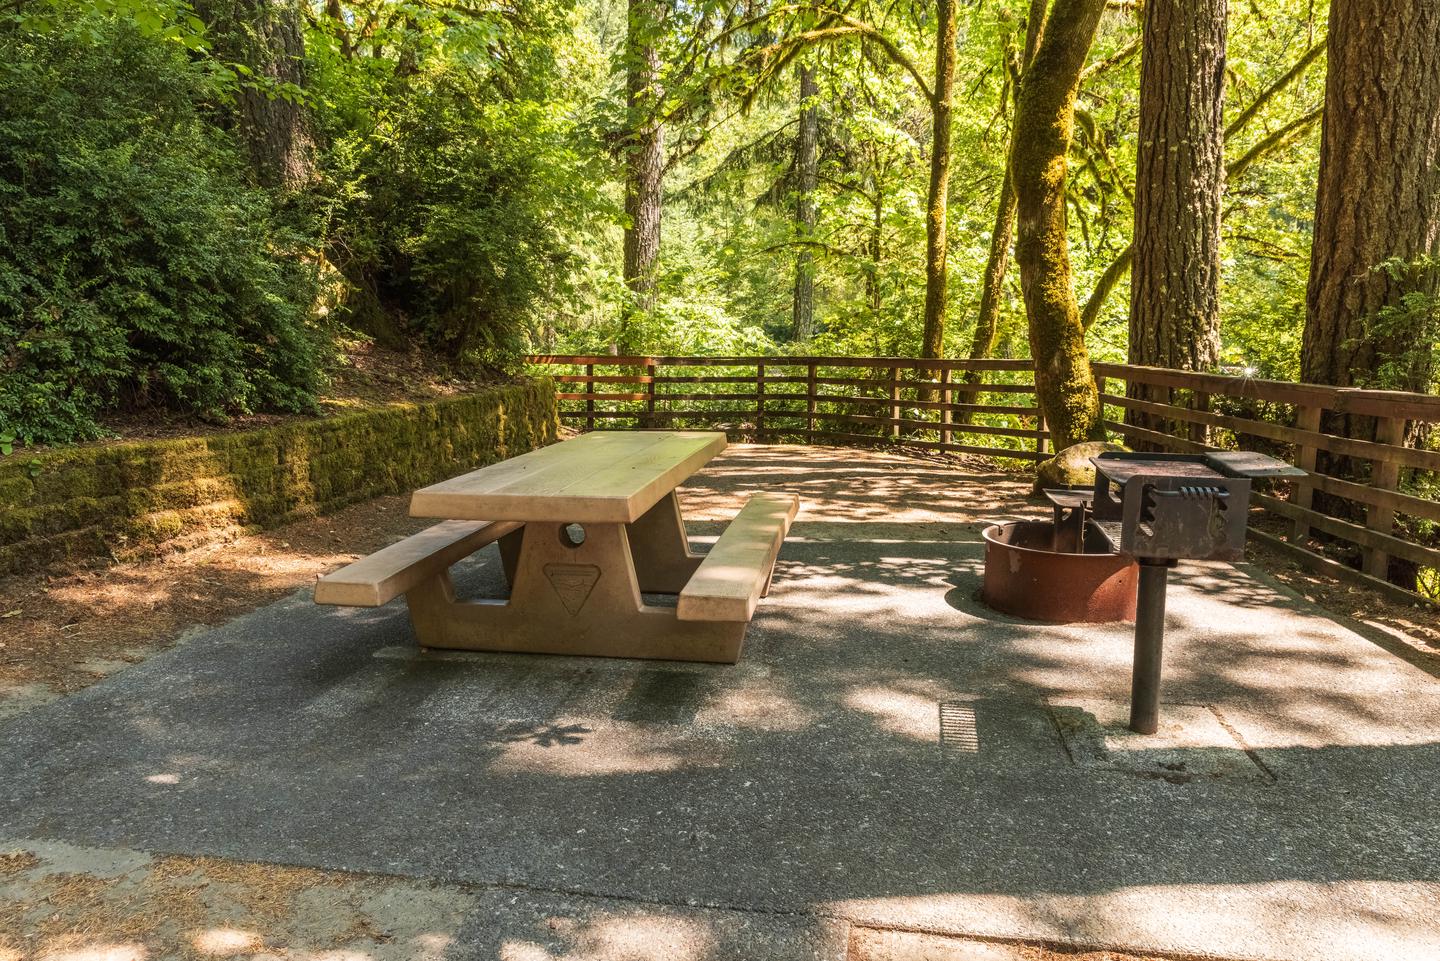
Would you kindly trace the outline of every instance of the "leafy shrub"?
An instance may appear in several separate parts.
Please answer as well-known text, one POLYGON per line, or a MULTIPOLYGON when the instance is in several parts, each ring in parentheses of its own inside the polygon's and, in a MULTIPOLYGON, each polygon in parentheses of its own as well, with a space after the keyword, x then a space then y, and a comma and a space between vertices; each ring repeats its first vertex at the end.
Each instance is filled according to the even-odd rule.
POLYGON ((486 57, 467 55, 464 45, 435 43, 413 69, 401 72, 395 62, 315 53, 321 64, 317 84, 339 109, 331 113, 324 193, 336 199, 327 238, 330 256, 355 289, 349 303, 353 323, 395 346, 417 344, 448 356, 503 368, 523 349, 526 329, 564 287, 571 260, 569 245, 585 210, 597 203, 595 182, 601 178, 578 148, 574 123, 551 101, 546 86, 554 77, 542 44, 532 42, 520 76, 504 75, 486 57))
POLYGON ((139 34, 133 27, 111 21, 36 33, 0 26, 0 430, 29 443, 72 441, 98 435, 97 414, 112 405, 159 405, 211 417, 260 409, 299 410, 313 404, 319 348, 308 323, 314 271, 280 249, 267 195, 246 186, 233 145, 204 115, 203 106, 217 95, 211 75, 188 59, 182 47, 139 34))

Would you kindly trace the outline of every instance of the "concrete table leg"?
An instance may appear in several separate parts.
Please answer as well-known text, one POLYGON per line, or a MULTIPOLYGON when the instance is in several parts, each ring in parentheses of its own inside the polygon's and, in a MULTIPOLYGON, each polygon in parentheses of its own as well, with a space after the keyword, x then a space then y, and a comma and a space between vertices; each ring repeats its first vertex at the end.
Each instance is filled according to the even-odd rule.
POLYGON ((689 581, 703 560, 703 555, 691 553, 677 496, 673 490, 627 528, 629 547, 640 590, 645 593, 678 594, 689 581))
POLYGON ((747 622, 679 621, 672 609, 652 607, 643 602, 626 524, 587 524, 578 538, 566 524, 528 522, 520 539, 509 600, 457 600, 448 572, 431 579, 405 595, 417 637, 422 647, 642 658, 731 663, 739 659, 747 622))

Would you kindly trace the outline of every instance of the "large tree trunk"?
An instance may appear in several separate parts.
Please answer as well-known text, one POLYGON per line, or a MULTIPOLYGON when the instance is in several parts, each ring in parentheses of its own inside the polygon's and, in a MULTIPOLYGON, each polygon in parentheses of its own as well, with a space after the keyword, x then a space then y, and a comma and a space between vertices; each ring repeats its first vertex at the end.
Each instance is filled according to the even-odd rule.
POLYGON ((655 39, 661 14, 654 0, 628 0, 626 60, 627 78, 627 134, 625 144, 626 181, 625 208, 628 220, 624 235, 623 280, 634 296, 634 307, 642 312, 651 310, 655 302, 656 275, 660 248, 663 177, 665 164, 663 127, 660 116, 661 86, 661 62, 655 39))
MULTIPOLYGON (((999 333, 999 318, 1013 237, 1016 204, 1008 162, 1002 180, 986 267, 982 279, 981 301, 969 357, 973 360, 989 358, 993 354, 999 333)), ((1012 65, 1012 82, 1017 90, 1025 68, 1033 56, 1043 30, 1048 0, 1032 0, 1027 18, 1025 46, 1017 69, 1012 65)), ((980 371, 968 371, 963 381, 971 387, 980 384, 983 378, 980 371)), ((974 403, 978 393, 973 390, 965 390, 956 395, 958 403, 974 403)), ((969 423, 972 419, 968 411, 955 419, 962 423, 969 423)))
POLYGON ((294 96, 276 95, 279 84, 303 88, 306 80, 303 34, 303 8, 297 0, 199 0, 193 5, 211 33, 218 58, 242 65, 254 73, 254 79, 244 78, 236 94, 238 128, 258 181, 265 186, 293 189, 307 185, 315 175, 315 139, 307 106, 294 96))
POLYGON ((921 356, 925 358, 943 357, 945 317, 947 302, 947 214, 951 144, 951 119, 958 29, 956 0, 937 0, 936 60, 932 104, 932 137, 930 175, 927 209, 926 291, 921 356))
POLYGON ((792 314, 794 342, 801 343, 809 341, 814 334, 814 256, 812 248, 817 218, 814 196, 818 181, 818 148, 819 114, 814 101, 819 92, 814 67, 800 66, 798 70, 801 107, 795 157, 797 180, 796 225, 800 245, 797 253, 792 314))
POLYGON ((1301 366, 1303 381, 1343 386, 1360 385, 1427 391, 1434 375, 1434 362, 1421 338, 1432 333, 1419 324, 1386 323, 1382 311, 1396 307, 1409 291, 1436 293, 1437 270, 1416 270, 1409 279, 1393 277, 1378 266, 1392 257, 1411 264, 1418 258, 1440 256, 1440 6, 1432 0, 1332 0, 1328 45, 1328 67, 1314 233, 1301 366))
POLYGON ((1017 201, 1017 235, 1015 252, 1028 318, 1030 348, 1034 359, 1037 397, 1057 449, 1102 436, 1101 411, 1085 345, 1080 310, 1074 292, 1066 229, 1065 196, 1068 152, 1074 128, 1074 107, 1081 74, 1107 0, 1056 0, 1034 58, 1023 76, 1017 104, 1010 168, 1017 201))
MULTIPOLYGON (((1151 0, 1145 5, 1142 52, 1128 360, 1133 364, 1202 371, 1214 369, 1219 355, 1220 227, 1224 172, 1222 115, 1226 33, 1226 0, 1151 0)), ((1170 389, 1131 384, 1129 396, 1168 403, 1170 389)), ((1159 420, 1131 410, 1128 422, 1162 430, 1159 420)))
MULTIPOLYGON (((1330 14, 1327 75, 1313 244, 1301 362, 1302 379, 1307 382, 1429 391, 1435 374, 1434 329, 1419 316, 1407 316, 1403 301, 1409 294, 1436 295, 1440 271, 1423 260, 1440 256, 1440 17, 1440 7, 1430 0, 1333 0, 1330 14), (1380 266, 1391 259, 1414 266, 1390 271, 1380 266)), ((1331 414, 1321 423, 1324 431, 1367 439, 1375 438, 1377 421, 1331 414)), ((1365 568, 1413 591, 1418 568, 1412 563, 1391 557, 1388 569, 1365 568)), ((1362 479, 1369 468, 1322 452, 1316 466, 1326 473, 1362 479)), ((1357 505, 1316 491, 1314 507, 1337 516, 1358 518, 1357 505)))

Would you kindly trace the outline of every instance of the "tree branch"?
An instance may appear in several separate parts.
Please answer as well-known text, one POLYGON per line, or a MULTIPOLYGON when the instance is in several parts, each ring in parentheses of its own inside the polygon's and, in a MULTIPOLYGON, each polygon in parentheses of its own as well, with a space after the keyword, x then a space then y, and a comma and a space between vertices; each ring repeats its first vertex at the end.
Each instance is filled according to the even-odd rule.
POLYGON ((1224 135, 1228 138, 1243 129, 1265 105, 1300 76, 1305 70, 1327 47, 1323 36, 1284 74, 1263 91, 1225 127, 1224 135))
POLYGON ((1320 107, 1284 125, 1260 140, 1241 156, 1226 165, 1226 179, 1236 179, 1257 161, 1292 141, 1322 117, 1324 108, 1320 107))
POLYGON ((1134 248, 1133 243, 1122 250, 1102 274, 1082 311, 1081 319, 1082 327, 1085 331, 1089 330, 1096 320, 1106 300, 1120 280, 1130 268, 1133 260, 1134 248))

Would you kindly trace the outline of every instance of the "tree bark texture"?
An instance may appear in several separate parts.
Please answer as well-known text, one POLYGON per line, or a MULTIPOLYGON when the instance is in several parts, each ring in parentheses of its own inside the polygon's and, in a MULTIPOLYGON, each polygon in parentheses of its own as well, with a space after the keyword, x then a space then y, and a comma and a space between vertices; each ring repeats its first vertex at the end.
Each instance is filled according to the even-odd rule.
POLYGON ((1037 399, 1047 421, 1057 450, 1102 435, 1101 411, 1085 345, 1080 309, 1074 293, 1066 227, 1067 156, 1073 134, 1075 101, 1081 74, 1107 0, 1055 0, 1036 54, 1023 76, 1018 97, 1010 165, 1017 206, 1015 255, 1027 312, 1030 346, 1035 365, 1037 399))
POLYGON ((927 208, 926 290, 921 356, 925 358, 943 357, 945 319, 947 303, 947 213, 951 151, 951 121, 958 29, 956 0, 937 0, 936 61, 932 101, 932 137, 930 175, 927 208))
POLYGON ((303 21, 304 12, 297 0, 204 0, 193 5, 211 33, 218 58, 245 65, 254 73, 254 78, 244 78, 236 96, 238 130, 248 152, 257 180, 265 186, 292 189, 303 187, 314 178, 316 143, 308 107, 298 99, 276 96, 272 86, 290 84, 303 89, 306 79, 303 21))
POLYGON ((1403 329, 1376 323, 1383 308, 1395 307, 1409 291, 1436 293, 1436 271, 1408 280, 1393 278, 1376 266, 1393 257, 1409 262, 1423 256, 1440 257, 1440 5, 1433 0, 1332 0, 1328 44, 1328 62, 1314 233, 1301 366, 1303 381, 1343 386, 1361 385, 1427 391, 1434 372, 1434 360, 1422 350, 1423 324, 1403 329), (1375 372, 1388 367, 1389 376, 1377 382, 1375 372))
POLYGON ((808 342, 814 334, 814 254, 810 245, 813 241, 817 219, 815 196, 818 183, 818 149, 819 115, 815 100, 819 92, 814 67, 800 66, 798 70, 801 106, 795 156, 797 191, 795 216, 797 236, 801 243, 797 252, 792 313, 793 340, 798 343, 808 342))
MULTIPOLYGON (((1013 240, 1016 204, 1008 162, 1002 180, 986 267, 982 279, 981 300, 969 357, 974 360, 992 357, 999 334, 999 318, 1013 240)), ((1027 18, 1025 46, 1017 70, 1012 63, 1013 82, 1017 89, 1025 68, 1033 57, 1041 35, 1049 0, 1032 0, 1027 18)), ((960 403, 974 403, 979 392, 972 390, 959 392, 956 399, 960 403)), ((978 371, 967 371, 963 381, 971 386, 981 384, 982 374, 978 371)), ((969 423, 972 417, 966 412, 956 417, 957 422, 969 423)))
MULTIPOLYGON (((1133 364, 1202 371, 1214 370, 1219 356, 1219 319, 1221 198, 1225 180, 1223 107, 1226 31, 1226 0, 1149 0, 1144 9, 1140 94, 1128 360, 1133 364)), ((1129 396, 1168 403, 1170 390, 1132 383, 1127 389, 1129 396)), ((1126 421, 1154 429, 1162 427, 1154 419, 1130 410, 1126 421)))
POLYGON ((653 0, 628 0, 626 60, 627 78, 627 132, 624 145, 626 170, 625 209, 628 220, 624 234, 623 280, 634 296, 636 309, 647 312, 655 306, 656 278, 660 246, 663 181, 665 162, 663 125, 659 116, 662 96, 660 55, 654 39, 662 12, 653 0))

